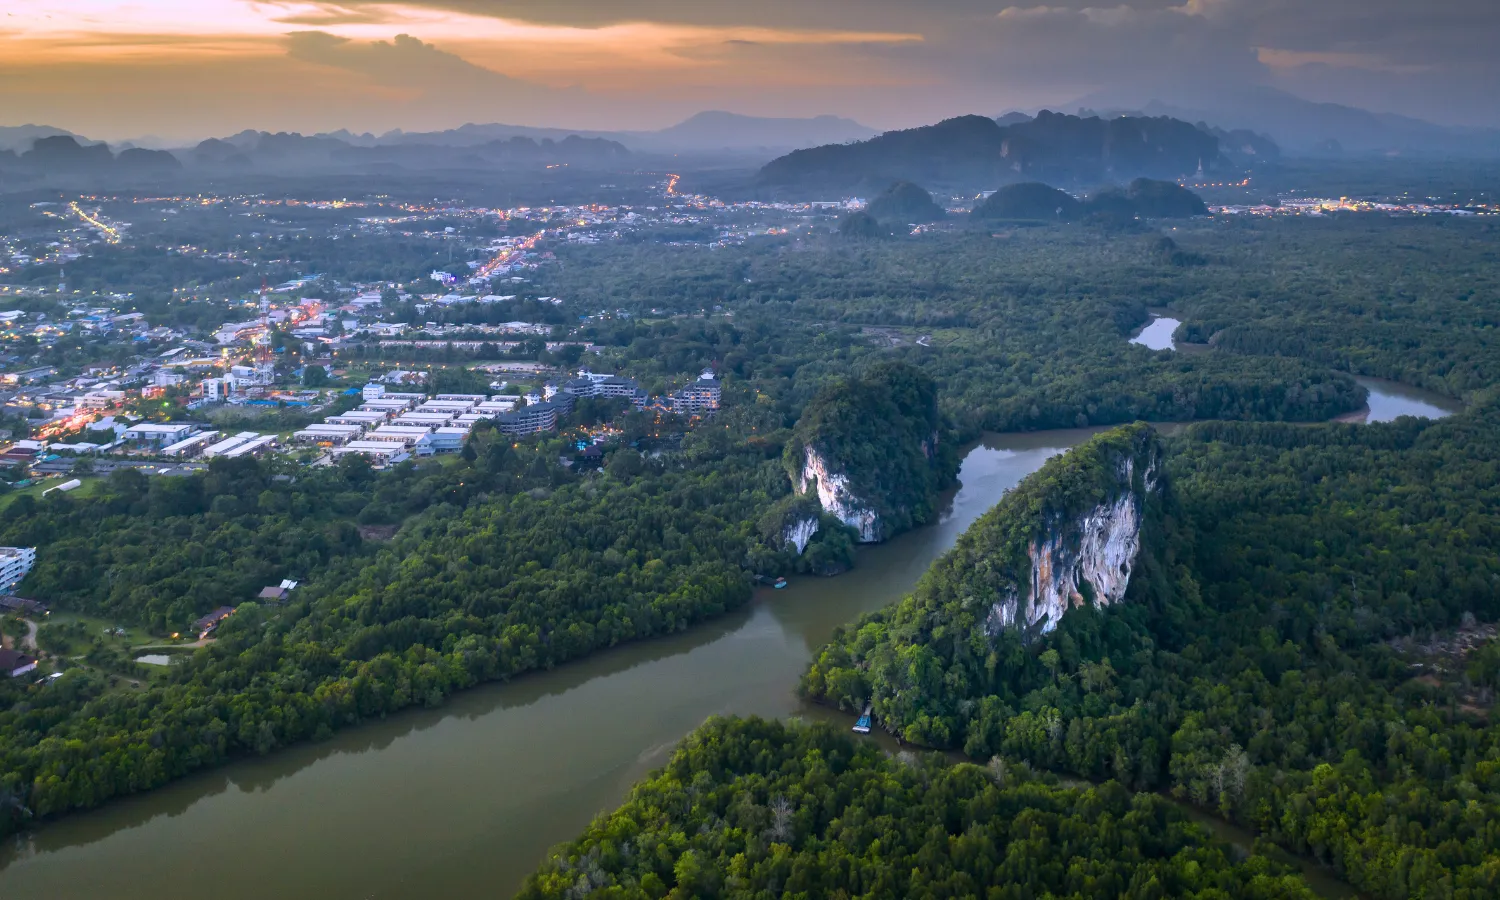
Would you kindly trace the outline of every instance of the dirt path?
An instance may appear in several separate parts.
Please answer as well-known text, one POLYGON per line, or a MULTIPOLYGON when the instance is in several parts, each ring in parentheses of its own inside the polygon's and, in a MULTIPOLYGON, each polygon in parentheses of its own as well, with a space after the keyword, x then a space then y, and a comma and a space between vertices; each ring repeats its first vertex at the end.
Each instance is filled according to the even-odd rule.
MULTIPOLYGON (((35 655, 37 648, 36 642, 38 627, 36 623, 30 620, 22 619, 27 627, 27 633, 19 638, 19 650, 35 655)), ((0 643, 0 649, 15 649, 15 638, 7 634, 0 643)))

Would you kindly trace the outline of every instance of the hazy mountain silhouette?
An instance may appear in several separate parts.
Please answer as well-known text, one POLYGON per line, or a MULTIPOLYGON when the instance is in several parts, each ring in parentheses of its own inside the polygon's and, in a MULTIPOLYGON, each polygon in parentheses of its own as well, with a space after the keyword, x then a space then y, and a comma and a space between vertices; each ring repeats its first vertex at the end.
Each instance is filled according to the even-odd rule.
POLYGON ((1358 154, 1385 153, 1480 156, 1500 156, 1500 129, 1462 128, 1443 126, 1410 117, 1376 112, 1339 104, 1310 101, 1270 86, 1206 87, 1198 91, 1179 86, 1153 96, 1166 99, 1132 99, 1115 91, 1096 92, 1076 102, 1084 108, 1201 121, 1226 129, 1245 129, 1267 135, 1292 155, 1325 154, 1334 151, 1358 154))
POLYGON ((1218 138, 1184 121, 1168 118, 1115 118, 1081 117, 1043 111, 1034 118, 1011 118, 1006 126, 988 117, 973 115, 950 119, 931 126, 886 133, 864 142, 794 151, 767 164, 757 176, 763 186, 823 190, 845 190, 893 180, 906 180, 931 185, 990 188, 1017 181, 1091 185, 1140 177, 1171 178, 1232 167, 1220 151, 1218 138))

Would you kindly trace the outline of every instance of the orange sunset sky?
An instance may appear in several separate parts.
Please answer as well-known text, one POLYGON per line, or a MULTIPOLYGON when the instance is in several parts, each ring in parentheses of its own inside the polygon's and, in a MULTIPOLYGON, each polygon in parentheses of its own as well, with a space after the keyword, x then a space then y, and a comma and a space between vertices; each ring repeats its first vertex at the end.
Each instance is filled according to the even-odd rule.
POLYGON ((661 127, 702 109, 726 109, 760 115, 844 114, 876 127, 912 126, 952 114, 1067 104, 1090 96, 1100 102, 1137 103, 1205 85, 1270 84, 1308 96, 1459 124, 1500 124, 1488 86, 1500 82, 1489 39, 1500 20, 1494 0, 1435 0, 1422 6, 1391 0, 1144 0, 1109 7, 1069 2, 1030 6, 980 0, 761 0, 757 2, 466 0, 319 3, 225 0, 9 0, 0 19, 0 124, 45 123, 104 138, 194 138, 252 128, 312 131, 423 129, 486 121, 588 128, 661 127))

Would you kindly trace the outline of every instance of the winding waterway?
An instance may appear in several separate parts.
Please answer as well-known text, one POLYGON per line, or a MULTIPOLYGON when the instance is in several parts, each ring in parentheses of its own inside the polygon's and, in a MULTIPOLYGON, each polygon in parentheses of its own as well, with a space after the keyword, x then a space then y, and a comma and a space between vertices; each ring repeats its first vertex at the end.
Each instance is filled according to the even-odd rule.
MULTIPOLYGON (((664 762, 674 744, 711 714, 829 717, 829 711, 800 704, 793 690, 812 653, 838 626, 900 598, 970 523, 1046 460, 1101 429, 990 436, 969 452, 940 522, 861 552, 855 570, 832 579, 797 579, 786 591, 761 590, 747 608, 681 635, 625 646, 556 670, 455 695, 441 710, 407 713, 341 733, 325 743, 290 748, 263 760, 246 761, 55 822, 0 849, 0 898, 174 900, 212 893, 218 900, 391 898, 419 895, 448 898, 509 896, 552 846, 576 834, 597 814, 618 804, 635 781, 664 762)), ((1452 400, 1385 381, 1359 379, 1372 393, 1363 421, 1385 421, 1402 414, 1441 416, 1458 408, 1452 400)), ((1338 896, 1336 881, 1309 870, 1324 896, 1338 896)), ((1220 835, 1235 841, 1237 833, 1217 822, 1220 835)))
POLYGON ((970 523, 1049 457, 1083 440, 1095 429, 991 437, 965 456, 958 489, 938 524, 861 551, 855 570, 832 579, 796 579, 786 591, 761 591, 747 609, 678 636, 623 647, 553 671, 455 695, 441 710, 406 714, 342 733, 322 744, 294 747, 262 760, 243 762, 47 825, 0 854, 0 896, 8 898, 167 900, 212 894, 219 900, 382 898, 509 896, 552 845, 575 835, 595 815, 619 803, 632 783, 664 761, 674 744, 711 714, 820 715, 824 711, 800 707, 793 690, 812 653, 838 626, 899 598, 970 523))

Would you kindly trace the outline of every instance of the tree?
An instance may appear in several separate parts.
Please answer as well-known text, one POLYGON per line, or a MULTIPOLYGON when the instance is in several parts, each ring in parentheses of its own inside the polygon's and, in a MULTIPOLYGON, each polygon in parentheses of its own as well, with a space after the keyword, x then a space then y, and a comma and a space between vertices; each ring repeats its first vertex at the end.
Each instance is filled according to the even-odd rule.
POLYGON ((327 371, 323 366, 315 364, 310 364, 305 367, 303 373, 303 384, 308 387, 313 388, 322 387, 326 386, 329 382, 327 371))

